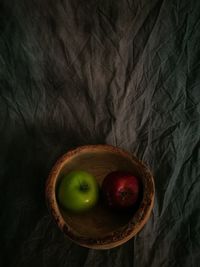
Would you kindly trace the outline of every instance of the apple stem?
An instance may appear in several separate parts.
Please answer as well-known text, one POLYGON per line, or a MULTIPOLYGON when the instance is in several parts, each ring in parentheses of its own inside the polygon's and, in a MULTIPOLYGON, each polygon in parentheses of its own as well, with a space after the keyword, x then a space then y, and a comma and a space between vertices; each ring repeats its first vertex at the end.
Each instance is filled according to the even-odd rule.
POLYGON ((80 189, 83 191, 87 191, 89 187, 88 186, 88 185, 83 183, 83 184, 80 185, 80 189))
POLYGON ((122 200, 126 199, 131 193, 128 191, 122 191, 121 194, 122 200))

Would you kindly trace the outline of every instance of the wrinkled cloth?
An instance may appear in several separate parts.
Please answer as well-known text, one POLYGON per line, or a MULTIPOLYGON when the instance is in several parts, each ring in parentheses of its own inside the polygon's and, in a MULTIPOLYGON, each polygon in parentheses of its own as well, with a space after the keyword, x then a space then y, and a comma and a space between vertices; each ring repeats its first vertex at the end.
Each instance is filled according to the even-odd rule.
POLYGON ((2 0, 0 4, 0 184, 1 190, 0 232, 1 247, 0 266, 23 267, 60 267, 112 267, 195 267, 200 266, 200 63, 200 1, 158 0, 117 0, 84 1, 76 0, 40 0, 20 1, 2 0), (49 171, 59 156, 72 148, 87 144, 110 144, 124 149, 135 155, 147 164, 154 174, 156 191, 154 208, 149 221, 137 236, 119 247, 105 251, 82 248, 66 238, 54 223, 46 207, 44 190, 49 171))

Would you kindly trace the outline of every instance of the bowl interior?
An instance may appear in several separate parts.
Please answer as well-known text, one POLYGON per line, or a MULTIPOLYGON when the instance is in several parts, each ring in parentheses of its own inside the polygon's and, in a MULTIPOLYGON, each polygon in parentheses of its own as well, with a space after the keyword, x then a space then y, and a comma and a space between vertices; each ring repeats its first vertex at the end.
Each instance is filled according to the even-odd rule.
MULTIPOLYGON (((101 199, 98 203, 94 208, 87 212, 80 214, 75 214, 65 210, 63 210, 59 205, 58 208, 68 227, 74 236, 82 238, 89 238, 93 239, 98 240, 104 239, 107 235, 111 235, 113 232, 118 231, 128 224, 133 215, 136 211, 134 210, 129 211, 122 214, 119 212, 114 212, 107 208, 106 208, 101 199)), ((137 164, 134 163, 131 157, 127 157, 120 153, 116 153, 113 151, 101 150, 99 149, 95 150, 95 149, 91 151, 83 150, 78 153, 73 154, 64 161, 60 170, 57 176, 56 183, 56 188, 63 175, 68 173, 73 170, 82 170, 87 171, 94 175, 98 182, 101 187, 101 185, 103 180, 107 174, 113 171, 120 170, 129 171, 131 172, 142 180, 142 174, 137 164)))

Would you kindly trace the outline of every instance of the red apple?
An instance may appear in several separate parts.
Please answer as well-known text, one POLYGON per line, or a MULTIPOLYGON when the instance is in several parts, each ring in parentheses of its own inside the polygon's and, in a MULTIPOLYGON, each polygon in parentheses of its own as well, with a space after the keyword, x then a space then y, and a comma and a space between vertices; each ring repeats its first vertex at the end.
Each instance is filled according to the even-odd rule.
POLYGON ((102 192, 104 200, 108 207, 116 209, 124 209, 129 208, 136 205, 138 202, 140 197, 141 189, 141 184, 139 178, 138 178, 129 172, 123 171, 116 171, 108 174, 103 181, 102 186, 102 192))

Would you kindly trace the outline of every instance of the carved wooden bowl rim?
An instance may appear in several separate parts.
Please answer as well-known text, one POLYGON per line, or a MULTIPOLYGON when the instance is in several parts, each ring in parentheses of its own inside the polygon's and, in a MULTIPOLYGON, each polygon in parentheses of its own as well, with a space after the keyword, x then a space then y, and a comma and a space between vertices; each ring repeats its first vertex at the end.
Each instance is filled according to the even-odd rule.
POLYGON ((138 233, 144 226, 148 220, 150 216, 153 207, 155 191, 154 180, 153 176, 150 171, 145 164, 133 155, 122 149, 109 145, 87 145, 85 146, 81 146, 69 151, 65 154, 59 158, 51 170, 46 183, 45 192, 46 200, 48 208, 54 220, 59 227, 64 233, 65 235, 76 243, 82 246, 95 249, 109 249, 120 245, 126 242, 138 233), (143 197, 140 205, 138 209, 134 215, 126 225, 118 230, 114 231, 100 239, 96 239, 89 237, 85 237, 77 236, 72 229, 67 223, 64 219, 60 211, 56 198, 56 181, 63 166, 67 163, 69 159, 81 153, 94 152, 103 152, 113 153, 125 158, 131 161, 134 165, 142 173, 143 193, 143 197))

